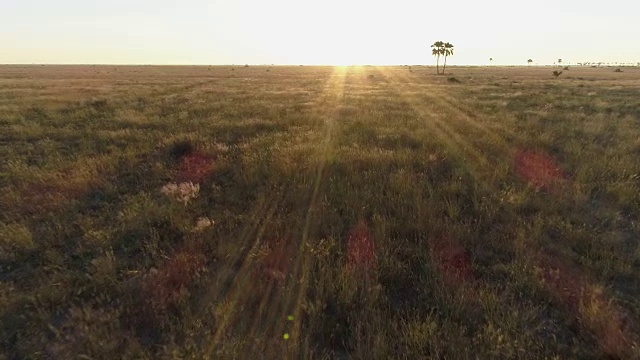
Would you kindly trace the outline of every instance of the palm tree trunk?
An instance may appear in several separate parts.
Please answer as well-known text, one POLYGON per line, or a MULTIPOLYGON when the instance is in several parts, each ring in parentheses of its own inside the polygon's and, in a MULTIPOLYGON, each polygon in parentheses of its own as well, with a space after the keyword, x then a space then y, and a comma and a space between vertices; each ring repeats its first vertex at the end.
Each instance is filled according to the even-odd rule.
POLYGON ((442 74, 444 75, 446 70, 446 63, 447 55, 445 54, 444 64, 443 66, 443 70, 442 74))
POLYGON ((437 58, 437 74, 439 74, 439 59, 440 55, 438 53, 437 58))

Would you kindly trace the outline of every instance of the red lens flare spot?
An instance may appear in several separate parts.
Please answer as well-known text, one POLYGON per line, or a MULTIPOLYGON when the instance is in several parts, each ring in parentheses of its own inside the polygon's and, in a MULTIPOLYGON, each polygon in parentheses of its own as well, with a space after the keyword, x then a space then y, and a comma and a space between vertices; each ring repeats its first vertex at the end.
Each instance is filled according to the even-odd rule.
POLYGON ((295 249, 294 242, 279 238, 268 239, 263 245, 260 252, 260 256, 258 260, 258 264, 263 276, 267 278, 268 281, 272 281, 283 284, 291 269, 292 260, 295 253, 295 249))
POLYGON ((546 288, 557 303, 564 306, 571 314, 576 317, 581 325, 594 335, 599 346, 607 353, 612 355, 616 358, 628 358, 632 343, 637 340, 637 336, 629 327, 631 316, 614 302, 569 264, 564 263, 555 255, 551 253, 545 253, 537 261, 541 277, 546 288))
POLYGON ((517 175, 534 187, 547 190, 551 189, 561 181, 565 179, 565 175, 556 162, 551 156, 535 150, 527 149, 519 150, 514 159, 514 163, 517 175))
POLYGON ((167 260, 157 269, 152 270, 145 276, 142 290, 145 295, 146 301, 156 313, 161 313, 171 308, 178 302, 188 294, 188 288, 198 277, 204 269, 206 258, 199 247, 195 246, 186 246, 175 252, 171 258, 167 260))
POLYGON ((201 183, 213 170, 214 166, 214 162, 212 157, 199 151, 195 151, 185 156, 180 159, 179 174, 179 181, 186 182, 201 183))
POLYGON ((476 280, 471 267, 471 262, 464 248, 456 239, 446 238, 435 241, 431 244, 431 256, 436 267, 441 273, 445 282, 450 285, 457 285, 466 282, 470 282, 476 280))
POLYGON ((365 270, 369 270, 375 267, 376 265, 375 245, 367 224, 365 220, 360 220, 356 226, 350 230, 348 238, 347 248, 348 266, 353 269, 365 270))

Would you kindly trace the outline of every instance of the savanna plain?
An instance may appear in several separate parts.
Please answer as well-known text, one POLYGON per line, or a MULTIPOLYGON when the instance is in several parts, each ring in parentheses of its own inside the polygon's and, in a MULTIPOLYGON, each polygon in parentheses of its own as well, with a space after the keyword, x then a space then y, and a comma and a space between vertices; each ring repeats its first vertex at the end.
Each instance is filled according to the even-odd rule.
POLYGON ((173 67, 145 66, 37 66, 0 66, 0 358, 107 359, 209 358, 216 359, 627 359, 640 358, 640 68, 573 67, 554 78, 551 67, 449 67, 445 76, 426 66, 281 67, 277 66, 173 67))

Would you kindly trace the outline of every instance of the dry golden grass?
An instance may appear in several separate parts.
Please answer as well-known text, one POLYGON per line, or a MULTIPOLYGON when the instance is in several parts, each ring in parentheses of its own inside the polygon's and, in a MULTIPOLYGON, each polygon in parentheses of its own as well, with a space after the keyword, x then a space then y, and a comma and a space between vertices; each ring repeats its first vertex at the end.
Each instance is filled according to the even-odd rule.
POLYGON ((640 196, 640 128, 640 68, 571 68, 556 79, 552 67, 448 67, 446 76, 436 76, 433 67, 48 66, 0 66, 0 357, 15 358, 395 358, 624 359, 640 357, 640 196), (188 202, 165 189, 189 183, 188 202))

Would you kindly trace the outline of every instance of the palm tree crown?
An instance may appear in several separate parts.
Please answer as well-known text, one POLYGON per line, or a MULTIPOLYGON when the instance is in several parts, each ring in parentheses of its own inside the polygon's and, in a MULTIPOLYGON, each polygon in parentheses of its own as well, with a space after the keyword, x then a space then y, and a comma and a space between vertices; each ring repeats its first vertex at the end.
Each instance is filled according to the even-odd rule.
POLYGON ((452 45, 452 44, 448 42, 443 45, 443 53, 445 57, 443 69, 443 74, 444 74, 446 67, 446 61, 448 56, 452 56, 453 55, 454 45, 452 45))
POLYGON ((444 55, 444 42, 442 41, 436 41, 431 45, 432 51, 432 55, 436 56, 437 58, 437 74, 439 74, 439 59, 441 55, 444 55))

